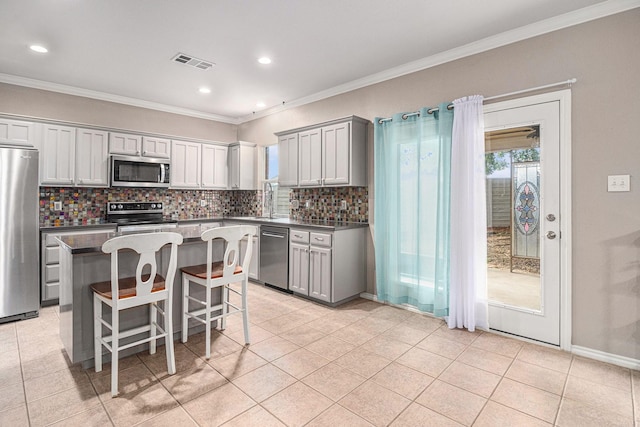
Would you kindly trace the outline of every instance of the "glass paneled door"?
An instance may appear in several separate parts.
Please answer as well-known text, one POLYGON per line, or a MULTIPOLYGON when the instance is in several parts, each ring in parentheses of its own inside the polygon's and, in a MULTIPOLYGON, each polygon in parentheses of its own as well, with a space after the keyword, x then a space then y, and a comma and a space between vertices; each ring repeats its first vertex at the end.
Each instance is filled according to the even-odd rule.
POLYGON ((504 110, 497 104, 485 107, 485 138, 487 181, 487 239, 489 323, 492 329, 560 346, 560 232, 561 228, 560 207, 560 101, 554 101, 516 107, 505 103, 504 110))

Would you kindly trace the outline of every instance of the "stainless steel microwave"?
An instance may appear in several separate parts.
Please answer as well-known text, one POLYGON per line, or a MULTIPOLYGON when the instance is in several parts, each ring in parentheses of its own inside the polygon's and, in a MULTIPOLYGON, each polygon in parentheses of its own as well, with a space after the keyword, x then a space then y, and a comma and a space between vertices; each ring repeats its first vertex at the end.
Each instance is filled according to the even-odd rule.
POLYGON ((170 183, 170 159, 138 157, 134 156, 114 156, 111 156, 111 186, 118 187, 169 187, 170 183))

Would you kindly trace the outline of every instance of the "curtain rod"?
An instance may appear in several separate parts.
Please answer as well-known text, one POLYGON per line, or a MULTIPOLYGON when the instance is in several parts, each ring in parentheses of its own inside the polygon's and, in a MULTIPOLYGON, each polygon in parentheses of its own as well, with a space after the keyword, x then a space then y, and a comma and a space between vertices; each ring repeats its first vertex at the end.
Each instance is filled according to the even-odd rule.
MULTIPOLYGON (((508 97, 516 95, 545 89, 558 86, 566 85, 570 86, 578 81, 575 77, 567 80, 550 84, 545 85, 521 90, 503 94, 493 96, 484 98, 483 103, 487 101, 508 97)), ((417 112, 403 114, 401 119, 406 120, 409 116, 420 115, 420 111, 415 111, 417 112)), ((428 115, 440 110, 439 109, 438 106, 427 110, 428 115)), ((377 120, 380 124, 387 121, 392 121, 392 117, 377 120)), ((451 103, 447 105, 447 109, 450 110, 454 108, 454 105, 451 103)))

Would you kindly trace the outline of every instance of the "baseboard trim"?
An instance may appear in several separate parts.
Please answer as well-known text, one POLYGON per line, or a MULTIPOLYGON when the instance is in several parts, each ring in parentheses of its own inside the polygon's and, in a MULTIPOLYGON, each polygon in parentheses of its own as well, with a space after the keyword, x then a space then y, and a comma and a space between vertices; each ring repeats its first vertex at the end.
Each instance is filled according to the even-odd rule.
POLYGON ((573 345, 571 348, 571 352, 576 355, 608 363, 635 370, 640 370, 640 360, 601 351, 580 346, 573 345))

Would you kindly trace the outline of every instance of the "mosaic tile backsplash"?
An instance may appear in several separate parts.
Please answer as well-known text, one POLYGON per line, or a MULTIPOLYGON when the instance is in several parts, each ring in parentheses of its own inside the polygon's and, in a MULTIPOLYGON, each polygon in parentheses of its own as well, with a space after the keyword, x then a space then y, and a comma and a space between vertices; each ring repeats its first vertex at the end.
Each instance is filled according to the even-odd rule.
MULTIPOLYGON (((105 222, 107 202, 136 200, 162 202, 165 207, 165 218, 175 220, 203 219, 227 216, 260 216, 262 212, 262 191, 192 190, 105 188, 78 188, 40 187, 40 227, 98 224, 105 222), (62 210, 55 210, 55 202, 61 202, 62 210), (200 204, 201 199, 207 201, 204 208, 200 204)), ((364 187, 338 187, 336 188, 308 188, 292 189, 289 195, 290 201, 298 200, 300 208, 290 210, 290 218, 300 220, 323 220, 357 222, 368 222, 368 189, 364 187), (347 201, 347 211, 340 210, 342 200, 347 201), (310 200, 310 208, 305 207, 306 200, 310 200)))
POLYGON ((293 188, 290 193, 290 202, 297 200, 299 203, 299 209, 290 209, 290 218, 297 220, 323 220, 368 223, 368 187, 320 187, 318 188, 293 188), (347 210, 341 210, 341 203, 343 200, 347 202, 347 210), (306 201, 309 201, 310 207, 306 209, 306 201))
POLYGON ((165 205, 164 213, 166 218, 177 220, 200 219, 227 216, 257 216, 261 214, 262 191, 256 191, 194 190, 147 189, 83 188, 40 187, 40 209, 39 214, 41 227, 98 224, 105 222, 106 212, 106 203, 114 201, 160 201, 165 205), (55 210, 55 202, 61 202, 62 210, 55 210), (205 208, 200 205, 201 199, 206 201, 205 208))

